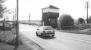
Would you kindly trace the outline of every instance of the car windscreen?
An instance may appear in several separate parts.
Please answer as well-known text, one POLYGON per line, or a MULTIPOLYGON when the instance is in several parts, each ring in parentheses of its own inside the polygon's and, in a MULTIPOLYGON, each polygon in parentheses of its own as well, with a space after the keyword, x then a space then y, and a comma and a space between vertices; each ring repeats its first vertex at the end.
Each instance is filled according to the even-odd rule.
POLYGON ((45 27, 42 29, 47 30, 52 30, 54 28, 50 27, 45 27))

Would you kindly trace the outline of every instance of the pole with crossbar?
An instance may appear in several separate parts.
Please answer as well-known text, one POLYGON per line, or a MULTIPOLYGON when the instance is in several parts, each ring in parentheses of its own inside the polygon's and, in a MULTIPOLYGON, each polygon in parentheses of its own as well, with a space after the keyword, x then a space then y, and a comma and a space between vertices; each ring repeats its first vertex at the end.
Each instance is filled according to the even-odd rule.
POLYGON ((89 2, 87 0, 86 4, 86 8, 87 12, 86 11, 87 15, 87 24, 89 22, 88 19, 88 14, 89 2))
POLYGON ((19 5, 19 0, 16 0, 16 18, 17 16, 16 23, 16 39, 15 46, 14 50, 17 50, 19 45, 19 26, 18 17, 19 11, 19 7, 18 3, 19 5))

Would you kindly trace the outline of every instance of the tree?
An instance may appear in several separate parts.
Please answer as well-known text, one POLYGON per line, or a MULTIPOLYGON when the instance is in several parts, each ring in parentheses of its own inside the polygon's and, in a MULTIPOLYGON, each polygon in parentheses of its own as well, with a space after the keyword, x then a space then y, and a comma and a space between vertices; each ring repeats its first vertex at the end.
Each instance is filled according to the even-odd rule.
POLYGON ((58 27, 62 28, 60 29, 65 29, 67 27, 73 26, 74 25, 74 21, 72 17, 70 15, 64 14, 63 15, 59 17, 58 23, 58 27))
POLYGON ((78 24, 84 24, 85 22, 86 21, 82 18, 79 18, 78 20, 78 24))
POLYGON ((3 30, 5 30, 5 17, 4 16, 6 12, 8 12, 8 10, 6 10, 6 7, 4 7, 4 4, 6 0, 0 0, 0 18, 3 18, 3 30))
POLYGON ((3 4, 5 1, 6 0, 0 0, 0 17, 3 17, 3 15, 5 11, 6 8, 5 8, 3 4))

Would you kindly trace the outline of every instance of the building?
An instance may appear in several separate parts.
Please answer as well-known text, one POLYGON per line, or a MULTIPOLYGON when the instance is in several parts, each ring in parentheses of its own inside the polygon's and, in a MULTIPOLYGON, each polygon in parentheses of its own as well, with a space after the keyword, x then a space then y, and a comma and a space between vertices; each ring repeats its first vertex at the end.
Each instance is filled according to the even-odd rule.
POLYGON ((52 5, 48 6, 50 7, 42 8, 42 25, 48 26, 52 26, 53 28, 57 28, 58 24, 57 26, 57 19, 59 16, 59 8, 56 7, 52 5))

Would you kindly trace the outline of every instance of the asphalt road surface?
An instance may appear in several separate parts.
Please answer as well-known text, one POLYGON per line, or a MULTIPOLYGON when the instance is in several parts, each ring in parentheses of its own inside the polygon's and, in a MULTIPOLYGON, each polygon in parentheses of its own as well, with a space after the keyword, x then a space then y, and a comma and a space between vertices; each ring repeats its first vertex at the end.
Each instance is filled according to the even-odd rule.
POLYGON ((21 33, 19 33, 23 35, 27 38, 30 39, 35 42, 35 43, 39 45, 46 50, 91 50, 91 35, 77 34, 71 33, 67 33, 59 31, 60 30, 55 30, 56 34, 55 32, 55 38, 50 39, 46 39, 42 38, 36 36, 36 30, 38 27, 39 26, 28 25, 24 24, 20 24, 19 28, 20 26, 20 29, 19 29, 21 33))

